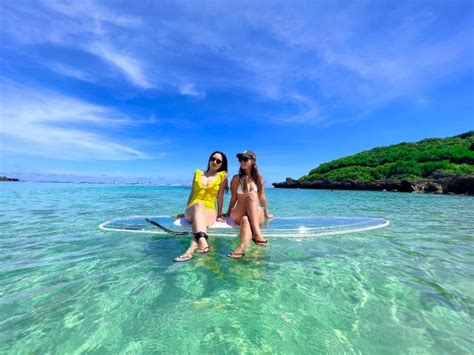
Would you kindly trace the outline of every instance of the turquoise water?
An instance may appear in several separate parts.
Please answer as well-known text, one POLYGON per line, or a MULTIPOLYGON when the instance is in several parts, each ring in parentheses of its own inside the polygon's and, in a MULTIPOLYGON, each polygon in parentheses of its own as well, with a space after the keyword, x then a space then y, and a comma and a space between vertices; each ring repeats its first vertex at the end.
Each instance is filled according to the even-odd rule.
POLYGON ((211 241, 212 252, 179 265, 171 260, 186 248, 188 240, 123 233, 100 232, 97 227, 102 222, 120 216, 176 213, 181 211, 190 190, 184 187, 120 186, 32 183, 1 183, 0 191, 0 353, 7 353, 181 353, 363 353, 370 354, 469 353, 474 345, 471 338, 474 327, 473 246, 474 197, 444 196, 377 192, 268 189, 267 195, 271 212, 281 216, 333 215, 338 216, 372 216, 389 218, 391 226, 378 230, 299 241, 283 239, 273 240, 270 248, 251 247, 244 260, 232 260, 224 256, 237 244, 237 239, 213 237, 211 241))

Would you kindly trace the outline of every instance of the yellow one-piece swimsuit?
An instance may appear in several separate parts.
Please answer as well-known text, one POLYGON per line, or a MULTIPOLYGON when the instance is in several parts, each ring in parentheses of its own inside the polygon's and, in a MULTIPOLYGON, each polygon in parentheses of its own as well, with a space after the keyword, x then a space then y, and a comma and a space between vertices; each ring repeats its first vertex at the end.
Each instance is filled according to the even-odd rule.
POLYGON ((206 186, 202 186, 201 177, 204 173, 201 169, 196 169, 193 181, 193 193, 192 197, 188 206, 192 205, 196 203, 203 203, 206 209, 215 209, 215 202, 218 195, 220 183, 225 179, 226 175, 225 171, 218 172, 215 180, 206 186))

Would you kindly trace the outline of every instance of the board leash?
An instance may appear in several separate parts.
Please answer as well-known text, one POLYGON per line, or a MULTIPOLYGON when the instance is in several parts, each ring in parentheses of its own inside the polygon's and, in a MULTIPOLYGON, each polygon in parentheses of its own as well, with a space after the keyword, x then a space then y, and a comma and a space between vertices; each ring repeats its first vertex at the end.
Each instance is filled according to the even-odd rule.
POLYGON ((190 235, 193 233, 186 231, 180 232, 171 230, 155 221, 151 220, 152 219, 145 218, 145 221, 159 228, 169 234, 179 236, 190 235))

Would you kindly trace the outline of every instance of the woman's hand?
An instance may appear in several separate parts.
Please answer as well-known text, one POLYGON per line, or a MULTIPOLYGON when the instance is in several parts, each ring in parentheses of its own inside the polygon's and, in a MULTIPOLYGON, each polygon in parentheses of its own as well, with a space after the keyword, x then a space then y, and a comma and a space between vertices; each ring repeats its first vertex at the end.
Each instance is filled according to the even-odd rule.
POLYGON ((265 218, 267 219, 271 219, 274 218, 274 215, 270 213, 266 213, 268 214, 265 214, 265 218))

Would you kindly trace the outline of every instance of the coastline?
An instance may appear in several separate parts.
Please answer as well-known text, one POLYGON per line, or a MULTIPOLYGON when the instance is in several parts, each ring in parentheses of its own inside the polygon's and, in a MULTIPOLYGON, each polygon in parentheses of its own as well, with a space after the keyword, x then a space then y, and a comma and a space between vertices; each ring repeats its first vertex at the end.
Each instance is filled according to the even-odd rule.
POLYGON ((445 176, 421 179, 389 179, 365 181, 359 180, 346 179, 338 181, 328 179, 320 180, 305 181, 295 180, 289 177, 283 182, 271 184, 276 188, 322 189, 339 190, 358 190, 421 193, 443 194, 458 195, 465 195, 474 196, 474 174, 468 175, 461 175, 445 176))

